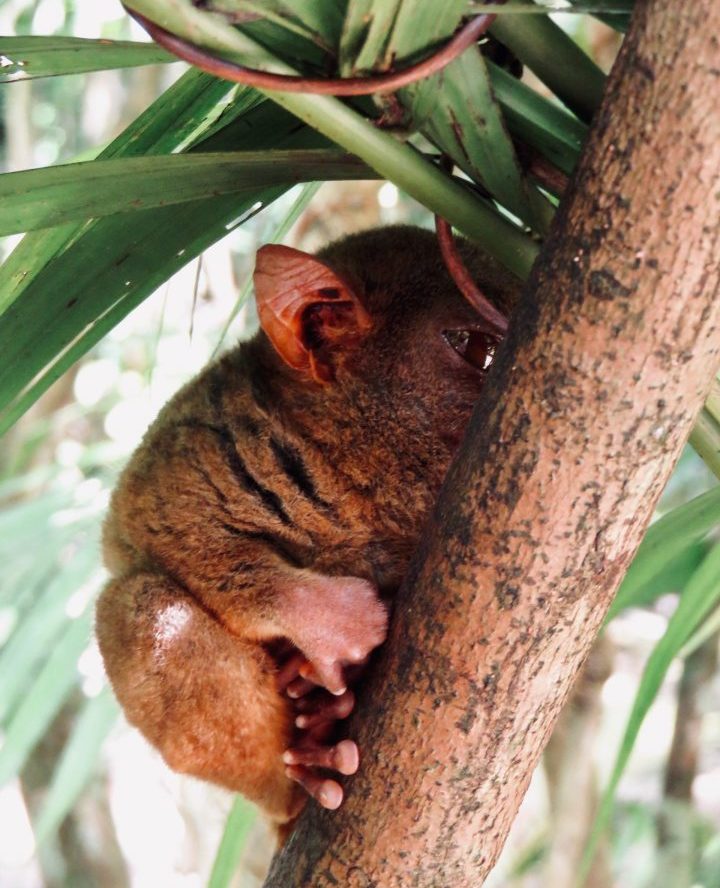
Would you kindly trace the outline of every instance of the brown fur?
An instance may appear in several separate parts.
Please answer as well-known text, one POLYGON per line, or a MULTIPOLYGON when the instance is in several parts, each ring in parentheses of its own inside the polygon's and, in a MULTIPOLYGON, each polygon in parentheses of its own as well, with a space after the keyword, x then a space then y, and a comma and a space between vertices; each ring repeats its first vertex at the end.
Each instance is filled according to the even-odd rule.
MULTIPOLYGON (((366 625, 342 627, 344 601, 379 590, 390 595, 397 586, 481 387, 482 377, 447 346, 441 331, 464 328, 477 321, 448 277, 431 233, 401 226, 370 231, 330 246, 319 256, 351 286, 373 320, 372 329, 359 344, 335 356, 335 381, 324 385, 302 378, 279 359, 262 331, 211 365, 167 403, 117 483, 105 527, 106 562, 113 575, 97 606, 97 634, 110 679, 128 717, 160 751, 172 767, 241 791, 280 823, 291 819, 302 805, 302 791, 285 777, 281 756, 291 738, 291 711, 273 684, 276 664, 268 645, 286 637, 299 647, 312 636, 320 647, 331 632, 372 633, 375 616, 369 606, 366 625)), ((471 272, 493 302, 507 309, 516 296, 517 282, 468 245, 462 247, 471 272)))

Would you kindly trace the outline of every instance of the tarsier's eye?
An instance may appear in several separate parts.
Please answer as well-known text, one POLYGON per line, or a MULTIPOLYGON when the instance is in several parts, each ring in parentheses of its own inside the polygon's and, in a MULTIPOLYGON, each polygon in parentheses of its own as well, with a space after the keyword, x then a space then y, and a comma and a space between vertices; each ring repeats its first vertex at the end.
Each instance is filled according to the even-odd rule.
POLYGON ((470 330, 445 330, 442 334, 447 343, 465 360, 477 369, 485 372, 492 363, 497 343, 496 339, 485 332, 470 330))

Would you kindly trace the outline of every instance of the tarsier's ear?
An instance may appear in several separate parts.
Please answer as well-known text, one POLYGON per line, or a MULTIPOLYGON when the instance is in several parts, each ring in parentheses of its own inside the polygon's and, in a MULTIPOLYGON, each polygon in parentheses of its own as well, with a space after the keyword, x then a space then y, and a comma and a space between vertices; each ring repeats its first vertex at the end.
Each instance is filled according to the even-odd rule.
POLYGON ((370 317, 349 286, 331 269, 320 260, 299 250, 279 245, 267 245, 258 250, 254 276, 255 291, 260 324, 279 355, 289 366, 307 375, 318 382, 328 382, 334 379, 337 358, 342 350, 350 349, 359 343, 372 326, 370 317))

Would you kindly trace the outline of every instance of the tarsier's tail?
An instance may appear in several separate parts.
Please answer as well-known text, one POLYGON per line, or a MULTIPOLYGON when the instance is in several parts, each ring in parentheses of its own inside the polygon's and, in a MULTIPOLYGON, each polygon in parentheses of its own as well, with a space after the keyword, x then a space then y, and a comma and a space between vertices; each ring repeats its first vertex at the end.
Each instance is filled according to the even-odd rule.
POLYGON ((182 588, 162 573, 138 572, 109 582, 97 605, 98 640, 110 681, 129 721, 138 727, 173 769, 215 782, 259 802, 270 816, 280 823, 291 821, 302 805, 302 792, 285 777, 282 756, 291 734, 291 712, 275 687, 274 663, 260 645, 248 643, 233 635, 182 588))

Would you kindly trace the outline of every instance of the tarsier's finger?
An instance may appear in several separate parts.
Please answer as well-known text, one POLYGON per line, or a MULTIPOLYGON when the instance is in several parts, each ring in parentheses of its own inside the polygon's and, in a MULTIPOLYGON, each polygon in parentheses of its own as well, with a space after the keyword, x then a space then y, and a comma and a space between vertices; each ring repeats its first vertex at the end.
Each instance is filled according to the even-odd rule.
POLYGON ((296 727, 308 729, 327 721, 334 721, 347 718, 353 710, 355 703, 355 695, 349 690, 340 696, 329 696, 324 692, 299 700, 296 705, 296 711, 300 713, 295 720, 296 727))
POLYGON ((306 746, 289 749, 283 754, 283 759, 286 764, 293 766, 297 765, 304 766, 328 768, 344 775, 355 774, 359 766, 359 753, 357 745, 351 740, 344 740, 333 746, 306 746))
POLYGON ((343 801, 343 790, 339 783, 331 779, 318 777, 307 768, 300 766, 291 766, 286 768, 285 774, 291 779, 297 782, 322 806, 331 810, 337 809, 343 801))
POLYGON ((298 738, 293 748, 299 749, 320 744, 325 744, 335 731, 337 724, 337 720, 330 720, 317 723, 309 728, 301 730, 298 738))
POLYGON ((300 668, 306 661, 304 655, 298 652, 290 657, 278 670, 276 674, 276 685, 280 693, 286 690, 290 684, 294 682, 300 675, 300 668))
POLYGON ((337 661, 330 661, 326 662, 318 661, 314 661, 301 665, 300 670, 301 676, 325 688, 334 695, 339 696, 345 693, 347 685, 344 678, 342 665, 337 661))
POLYGON ((308 694, 312 691, 317 689, 319 683, 315 683, 303 677, 299 677, 290 682, 286 689, 287 696, 293 699, 298 699, 308 694))

